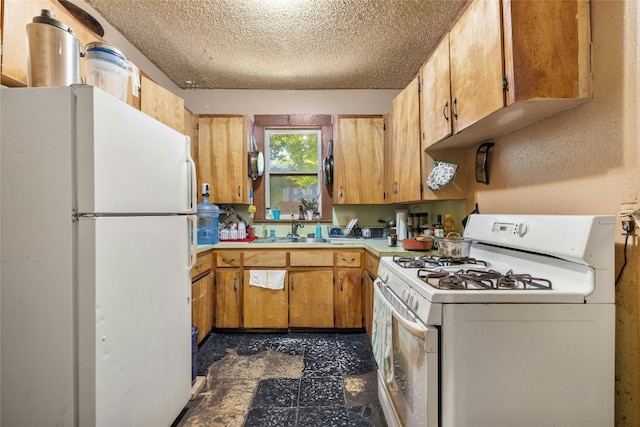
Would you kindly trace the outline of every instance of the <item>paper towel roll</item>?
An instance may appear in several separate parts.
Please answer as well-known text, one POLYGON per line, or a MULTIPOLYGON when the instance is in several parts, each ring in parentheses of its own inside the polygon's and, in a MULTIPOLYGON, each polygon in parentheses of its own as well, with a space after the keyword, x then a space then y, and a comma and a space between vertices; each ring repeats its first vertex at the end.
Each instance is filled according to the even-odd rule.
POLYGON ((407 216, 408 210, 400 210, 396 212, 396 228, 397 240, 400 241, 404 240, 407 236, 407 216))

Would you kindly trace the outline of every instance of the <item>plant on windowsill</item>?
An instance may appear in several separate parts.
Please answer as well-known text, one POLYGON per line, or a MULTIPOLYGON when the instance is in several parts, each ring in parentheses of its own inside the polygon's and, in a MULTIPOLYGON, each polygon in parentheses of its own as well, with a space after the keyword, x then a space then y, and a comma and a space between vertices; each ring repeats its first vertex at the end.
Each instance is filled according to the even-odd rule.
POLYGON ((317 210, 317 200, 315 199, 311 199, 307 200, 303 198, 302 197, 301 203, 301 207, 304 212, 304 219, 308 220, 312 220, 314 214, 317 210))

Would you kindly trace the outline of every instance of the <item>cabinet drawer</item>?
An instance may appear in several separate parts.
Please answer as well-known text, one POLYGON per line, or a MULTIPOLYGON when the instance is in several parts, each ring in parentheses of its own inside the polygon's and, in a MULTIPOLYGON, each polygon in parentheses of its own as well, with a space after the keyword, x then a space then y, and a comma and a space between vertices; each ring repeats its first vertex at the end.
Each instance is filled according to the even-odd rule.
POLYGON ((361 267, 361 252, 357 251, 336 251, 336 266, 341 267, 361 267))
POLYGON ((239 251, 223 251, 219 252, 216 252, 216 267, 238 267, 241 265, 242 253, 239 251))
POLYGON ((281 251, 244 251, 244 260, 243 265, 246 267, 286 267, 286 258, 287 252, 281 251))
POLYGON ((379 258, 367 252, 365 252, 365 267, 366 271, 370 273, 373 277, 377 277, 377 272, 379 264, 379 258))
POLYGON ((333 266, 333 252, 330 250, 321 251, 317 250, 311 250, 303 249, 305 250, 293 251, 290 254, 290 264, 292 267, 309 266, 333 266))
POLYGON ((210 271, 212 267, 212 255, 211 251, 206 253, 198 255, 195 265, 191 268, 191 279, 193 280, 198 277, 210 271))

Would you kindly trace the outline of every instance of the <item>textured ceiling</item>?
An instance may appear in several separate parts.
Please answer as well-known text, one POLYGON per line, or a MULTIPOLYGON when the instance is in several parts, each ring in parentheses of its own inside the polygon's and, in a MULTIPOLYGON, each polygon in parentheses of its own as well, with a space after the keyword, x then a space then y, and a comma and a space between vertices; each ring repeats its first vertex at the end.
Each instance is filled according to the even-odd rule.
POLYGON ((182 89, 190 86, 189 81, 199 88, 250 89, 398 89, 405 87, 465 6, 468 0, 85 0, 182 89))

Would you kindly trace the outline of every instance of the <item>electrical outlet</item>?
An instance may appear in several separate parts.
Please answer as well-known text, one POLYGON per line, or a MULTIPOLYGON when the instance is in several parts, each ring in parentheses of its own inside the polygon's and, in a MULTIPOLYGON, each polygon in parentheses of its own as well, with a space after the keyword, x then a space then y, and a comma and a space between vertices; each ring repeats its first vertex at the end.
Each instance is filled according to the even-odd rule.
POLYGON ((626 232, 626 233, 623 234, 628 234, 634 231, 634 221, 629 219, 625 220, 622 220, 622 230, 626 232))

